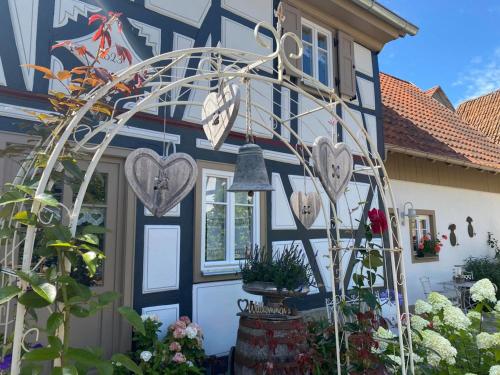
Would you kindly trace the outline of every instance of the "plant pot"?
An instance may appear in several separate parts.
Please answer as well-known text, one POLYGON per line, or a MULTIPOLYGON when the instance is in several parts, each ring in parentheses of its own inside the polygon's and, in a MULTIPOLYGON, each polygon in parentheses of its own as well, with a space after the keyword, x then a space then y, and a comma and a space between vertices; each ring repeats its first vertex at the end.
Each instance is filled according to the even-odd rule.
POLYGON ((419 250, 420 251, 417 251, 416 257, 423 258, 425 256, 424 252, 419 250))
POLYGON ((294 290, 278 289, 274 283, 270 282, 263 282, 255 281, 257 282, 245 283, 243 285, 243 290, 248 293, 262 296, 267 298, 267 305, 272 306, 278 307, 283 305, 283 301, 287 298, 296 297, 302 297, 306 295, 309 291, 309 287, 300 287, 294 290))

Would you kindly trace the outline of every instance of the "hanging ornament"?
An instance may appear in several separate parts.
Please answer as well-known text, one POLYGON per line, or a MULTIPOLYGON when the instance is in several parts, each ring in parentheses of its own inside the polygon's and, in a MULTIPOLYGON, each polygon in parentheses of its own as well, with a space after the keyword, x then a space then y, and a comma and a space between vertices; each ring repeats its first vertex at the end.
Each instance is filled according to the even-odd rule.
POLYGON ((312 150, 312 157, 315 169, 318 174, 321 184, 332 201, 335 203, 344 192, 350 181, 353 171, 353 157, 347 145, 343 143, 336 143, 335 145, 329 137, 321 136, 316 138, 312 150))
POLYGON ((162 157, 152 150, 145 148, 139 148, 134 151, 127 157, 125 165, 125 173, 129 184, 138 198, 151 213, 157 217, 161 217, 180 202, 191 191, 195 184, 197 176, 197 166, 192 157, 184 153, 174 153, 166 157, 162 157))
POLYGON ((306 193, 301 191, 293 192, 290 198, 290 204, 293 212, 298 219, 306 229, 310 229, 313 224, 318 216, 321 210, 322 205, 321 198, 319 194, 315 192, 306 193))
POLYGON ((227 85, 223 85, 223 89, 218 92, 209 93, 203 104, 202 111, 202 122, 204 131, 214 150, 218 150, 223 144, 230 132, 238 114, 240 102, 240 90, 237 84, 231 84, 227 85))
POLYGON ((473 220, 469 215, 466 219, 466 221, 468 224, 467 229, 469 237, 472 238, 475 236, 475 232, 472 224, 473 220))

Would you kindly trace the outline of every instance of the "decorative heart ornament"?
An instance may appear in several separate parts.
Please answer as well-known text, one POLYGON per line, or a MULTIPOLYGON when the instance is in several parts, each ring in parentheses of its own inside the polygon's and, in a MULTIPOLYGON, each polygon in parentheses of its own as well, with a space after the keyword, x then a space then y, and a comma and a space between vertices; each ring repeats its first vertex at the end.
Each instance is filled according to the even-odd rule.
POLYGON ((348 185, 353 172, 353 157, 347 145, 343 143, 339 143, 333 144, 332 140, 324 136, 316 137, 312 150, 312 156, 315 169, 319 175, 320 181, 326 192, 332 201, 336 202, 343 193, 348 185))
POLYGON ((321 210, 322 206, 321 198, 319 194, 315 192, 306 193, 299 191, 291 194, 290 200, 290 204, 293 212, 306 229, 308 229, 312 226, 321 210))
POLYGON ((127 158, 125 165, 125 174, 130 185, 137 196, 148 210, 157 217, 161 217, 176 205, 191 191, 195 184, 197 176, 197 166, 195 161, 188 154, 182 153, 175 153, 165 158, 160 157, 157 153, 149 149, 141 148, 132 152, 127 158))
POLYGON ((219 93, 209 93, 203 104, 202 111, 202 120, 203 128, 207 138, 211 143, 213 148, 217 150, 221 147, 230 132, 238 114, 240 103, 240 90, 238 85, 234 84, 224 85, 223 90, 219 93))

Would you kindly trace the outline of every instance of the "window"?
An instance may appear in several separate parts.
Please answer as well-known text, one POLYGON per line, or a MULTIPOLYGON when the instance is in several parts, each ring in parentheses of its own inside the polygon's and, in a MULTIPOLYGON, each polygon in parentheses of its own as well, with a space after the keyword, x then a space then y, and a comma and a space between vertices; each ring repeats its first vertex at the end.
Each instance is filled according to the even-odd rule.
POLYGON ((412 251, 414 261, 423 260, 438 260, 438 251, 435 250, 436 241, 439 241, 435 228, 435 216, 434 211, 424 210, 416 210, 417 215, 414 219, 410 220, 409 226, 410 228, 410 240, 412 251))
POLYGON ((331 53, 332 48, 331 33, 309 21, 302 19, 302 25, 303 57, 302 64, 303 68, 303 72, 315 78, 327 86, 331 86, 332 66, 331 62, 332 60, 331 53))
POLYGON ((244 259, 246 249, 259 243, 259 193, 255 193, 251 198, 246 192, 233 193, 226 191, 233 181, 233 172, 230 171, 204 168, 202 172, 201 186, 201 228, 199 240, 200 244, 200 254, 201 272, 203 276, 226 274, 238 272, 240 261, 244 259))

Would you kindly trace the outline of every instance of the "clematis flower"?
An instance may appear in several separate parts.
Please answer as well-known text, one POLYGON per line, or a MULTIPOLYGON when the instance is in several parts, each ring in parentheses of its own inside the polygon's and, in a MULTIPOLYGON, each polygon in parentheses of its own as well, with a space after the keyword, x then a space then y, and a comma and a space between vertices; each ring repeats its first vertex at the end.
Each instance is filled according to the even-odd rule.
POLYGON ((374 208, 368 212, 368 217, 370 220, 370 225, 371 229, 374 234, 383 234, 388 228, 387 218, 386 217, 384 212, 383 211, 376 208, 374 208))

